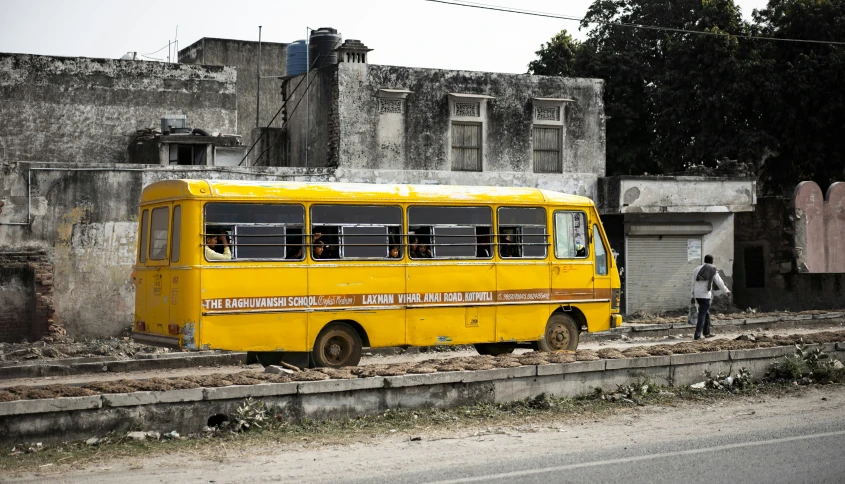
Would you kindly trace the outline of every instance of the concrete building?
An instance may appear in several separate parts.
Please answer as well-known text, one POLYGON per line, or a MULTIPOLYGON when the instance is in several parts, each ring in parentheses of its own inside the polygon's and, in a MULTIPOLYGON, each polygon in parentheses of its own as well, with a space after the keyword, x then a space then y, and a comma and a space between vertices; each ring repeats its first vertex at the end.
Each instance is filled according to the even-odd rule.
POLYGON ((339 63, 313 70, 307 80, 301 75, 285 79, 282 84, 284 129, 273 144, 275 156, 258 164, 298 167, 333 167, 355 181, 378 183, 387 182, 533 186, 595 197, 598 178, 605 174, 605 128, 602 80, 372 65, 368 61, 369 48, 357 40, 347 40, 335 50, 339 63))
POLYGON ((612 248, 618 253, 617 260, 623 280, 623 313, 654 313, 686 308, 689 304, 692 270, 703 262, 704 255, 711 254, 722 278, 730 289, 733 285, 734 255, 734 222, 737 214, 753 213, 756 202, 756 183, 753 179, 694 176, 650 177, 617 176, 600 179, 598 201, 601 215, 612 248))
POLYGON ((236 69, 232 67, 188 65, 127 60, 76 58, 0 53, 0 161, 43 161, 85 163, 124 163, 128 161, 127 145, 137 129, 157 127, 165 114, 183 114, 188 116, 194 126, 226 133, 237 133, 236 69))

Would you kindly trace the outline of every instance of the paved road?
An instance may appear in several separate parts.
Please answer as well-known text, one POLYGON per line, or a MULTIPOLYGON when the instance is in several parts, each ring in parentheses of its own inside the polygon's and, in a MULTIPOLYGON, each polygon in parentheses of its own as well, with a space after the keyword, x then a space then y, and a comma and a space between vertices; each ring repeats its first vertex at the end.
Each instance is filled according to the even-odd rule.
POLYGON ((373 442, 330 445, 269 444, 259 447, 239 447, 234 441, 211 454, 201 455, 184 452, 161 457, 123 460, 94 464, 87 468, 54 474, 25 476, 21 482, 90 482, 94 483, 165 482, 330 482, 348 483, 581 482, 667 483, 688 482, 718 483, 845 482, 845 459, 841 458, 845 442, 845 389, 841 385, 806 390, 800 397, 746 399, 723 404, 699 404, 676 407, 638 407, 598 421, 587 418, 536 421, 513 427, 421 431, 421 441, 408 441, 412 435, 390 434, 373 442))

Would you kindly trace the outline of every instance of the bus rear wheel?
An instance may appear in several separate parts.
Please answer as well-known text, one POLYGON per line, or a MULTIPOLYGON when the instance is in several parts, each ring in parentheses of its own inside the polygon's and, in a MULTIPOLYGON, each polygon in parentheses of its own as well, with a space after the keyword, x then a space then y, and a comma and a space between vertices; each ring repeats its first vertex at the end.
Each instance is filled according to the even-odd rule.
POLYGON ((511 353, 515 350, 515 346, 510 344, 484 343, 474 345, 477 352, 481 355, 488 355, 497 356, 511 353))
POLYGON ((346 323, 332 323, 325 327, 317 337, 312 353, 315 366, 322 367, 338 368, 348 366, 355 366, 360 362, 362 351, 362 342, 356 331, 346 323))
POLYGON ((572 351, 576 350, 579 340, 579 333, 577 324, 571 316, 561 313, 555 313, 549 319, 547 323, 543 338, 536 343, 540 351, 554 351, 567 350, 572 351))

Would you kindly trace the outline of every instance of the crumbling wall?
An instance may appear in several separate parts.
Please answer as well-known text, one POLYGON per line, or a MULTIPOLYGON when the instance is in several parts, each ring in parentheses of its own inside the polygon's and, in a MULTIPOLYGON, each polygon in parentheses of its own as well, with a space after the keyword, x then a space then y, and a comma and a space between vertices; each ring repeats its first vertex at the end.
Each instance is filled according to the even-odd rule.
MULTIPOLYGON (((237 97, 237 129, 233 128, 228 132, 240 135, 244 144, 248 146, 252 144, 252 130, 256 128, 256 116, 258 85, 257 73, 259 60, 258 49, 258 42, 231 39, 203 38, 179 51, 179 62, 186 64, 193 64, 205 66, 234 66, 238 73, 236 89, 237 97)), ((265 78, 260 81, 261 91, 258 121, 261 127, 266 128, 281 104, 281 80, 268 78, 285 76, 286 65, 286 43, 261 42, 261 76, 265 78)), ((281 116, 268 126, 277 129, 282 126, 281 116)), ((219 131, 223 129, 208 126, 219 131)))
POLYGON ((53 287, 53 268, 44 250, 0 250, 0 342, 19 342, 24 339, 34 341, 53 333, 64 333, 60 326, 54 324, 53 287))
POLYGON ((796 311, 814 309, 837 309, 845 307, 845 274, 832 274, 799 272, 796 254, 796 225, 804 222, 795 218, 791 201, 778 197, 759 198, 754 212, 739 213, 735 215, 735 229, 734 300, 737 307, 744 308, 757 308, 763 311, 788 310, 796 311))
POLYGON ((237 131, 236 70, 231 67, 203 66, 127 60, 76 58, 0 53, 0 161, 40 161, 126 163, 129 138, 137 129, 159 125, 161 117, 166 114, 186 114, 191 125, 224 132, 237 131))

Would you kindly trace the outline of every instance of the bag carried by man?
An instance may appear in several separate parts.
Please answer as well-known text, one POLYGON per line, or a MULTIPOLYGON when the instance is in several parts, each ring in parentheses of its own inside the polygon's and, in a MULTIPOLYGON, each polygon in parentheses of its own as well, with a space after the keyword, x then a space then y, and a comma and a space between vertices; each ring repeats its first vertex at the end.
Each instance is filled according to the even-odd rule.
POLYGON ((698 313, 695 298, 691 298, 690 303, 688 315, 688 325, 697 325, 698 313))

